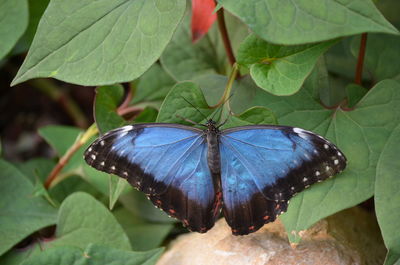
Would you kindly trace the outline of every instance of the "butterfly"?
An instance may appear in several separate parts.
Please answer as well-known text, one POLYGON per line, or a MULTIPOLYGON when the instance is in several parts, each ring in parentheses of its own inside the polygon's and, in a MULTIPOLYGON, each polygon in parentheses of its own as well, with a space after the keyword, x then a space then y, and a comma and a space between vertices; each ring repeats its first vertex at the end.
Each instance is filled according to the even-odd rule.
POLYGON ((84 158, 89 165, 97 169, 126 179, 132 186, 145 193, 155 206, 164 210, 167 214, 180 220, 189 230, 203 233, 212 228, 221 210, 234 235, 245 235, 256 231, 266 223, 272 222, 287 209, 289 199, 312 184, 326 179, 342 171, 346 166, 346 159, 343 153, 333 144, 324 138, 309 131, 294 127, 269 125, 250 125, 220 130, 215 121, 208 119, 204 130, 179 124, 161 123, 137 124, 126 126, 110 131, 93 142, 85 152, 84 158))

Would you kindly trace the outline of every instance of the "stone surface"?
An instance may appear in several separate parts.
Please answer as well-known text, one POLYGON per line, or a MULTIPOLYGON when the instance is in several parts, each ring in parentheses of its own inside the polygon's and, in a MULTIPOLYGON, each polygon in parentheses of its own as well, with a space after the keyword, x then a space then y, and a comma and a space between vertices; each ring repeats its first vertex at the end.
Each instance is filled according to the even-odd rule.
POLYGON ((272 265, 311 264, 358 264, 369 265, 382 264, 386 253, 380 233, 374 217, 360 208, 353 208, 338 213, 319 222, 308 230, 302 233, 303 239, 300 244, 293 248, 289 244, 286 233, 282 224, 279 220, 266 225, 255 233, 245 236, 233 236, 230 229, 224 219, 219 220, 213 229, 205 234, 191 233, 182 235, 175 240, 156 265, 211 265, 216 264, 220 265, 265 264, 272 265))

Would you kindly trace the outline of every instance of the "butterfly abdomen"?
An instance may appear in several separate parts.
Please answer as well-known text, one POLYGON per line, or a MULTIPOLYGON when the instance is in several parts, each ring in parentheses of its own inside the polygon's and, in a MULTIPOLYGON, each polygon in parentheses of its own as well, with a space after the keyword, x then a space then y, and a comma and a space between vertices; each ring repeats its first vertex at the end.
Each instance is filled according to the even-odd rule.
POLYGON ((208 150, 207 155, 207 159, 209 168, 214 178, 216 177, 220 178, 221 168, 220 155, 219 146, 218 133, 214 131, 208 131, 206 135, 207 139, 208 150))

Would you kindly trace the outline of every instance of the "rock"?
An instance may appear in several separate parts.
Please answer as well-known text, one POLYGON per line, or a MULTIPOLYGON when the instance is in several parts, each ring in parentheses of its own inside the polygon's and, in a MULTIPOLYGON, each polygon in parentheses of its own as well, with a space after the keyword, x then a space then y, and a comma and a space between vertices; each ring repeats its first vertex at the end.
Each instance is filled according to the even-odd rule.
POLYGON ((302 233, 302 241, 294 249, 290 246, 283 226, 279 219, 272 223, 267 224, 257 232, 244 236, 233 236, 229 227, 223 219, 219 220, 213 229, 204 234, 192 233, 181 235, 174 241, 158 262, 157 265, 243 265, 259 264, 278 265, 305 264, 309 265, 316 264, 350 264, 355 265, 359 264, 374 265, 383 263, 386 252, 376 220, 372 215, 359 208, 353 208, 338 213, 319 222, 308 230, 302 233))

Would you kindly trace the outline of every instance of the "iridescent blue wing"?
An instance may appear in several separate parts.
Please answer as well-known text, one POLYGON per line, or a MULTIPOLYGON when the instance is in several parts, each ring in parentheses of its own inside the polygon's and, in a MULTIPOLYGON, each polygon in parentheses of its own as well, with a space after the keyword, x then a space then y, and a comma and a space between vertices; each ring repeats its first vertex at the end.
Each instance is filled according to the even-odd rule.
POLYGON ((216 201, 216 194, 207 161, 207 145, 202 130, 186 126, 170 124, 135 124, 137 125, 126 126, 112 131, 99 138, 86 150, 85 159, 88 164, 97 169, 105 172, 115 174, 126 179, 133 186, 147 194, 153 203, 171 216, 180 219, 191 231, 206 232, 214 225, 217 209, 213 209, 220 206, 216 201))
POLYGON ((343 170, 346 165, 346 158, 337 147, 325 139, 311 132, 297 128, 281 126, 268 126, 246 126, 233 128, 223 131, 220 137, 221 169, 221 180, 224 206, 223 211, 226 219, 234 234, 241 235, 256 231, 265 223, 274 221, 278 215, 286 211, 288 202, 291 197, 314 183, 328 178, 343 170))

